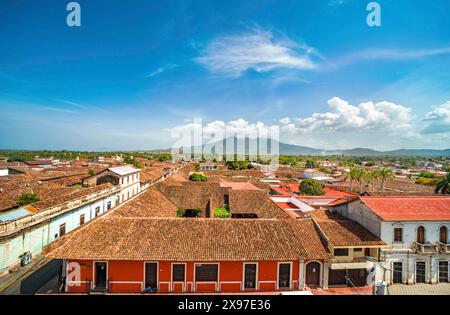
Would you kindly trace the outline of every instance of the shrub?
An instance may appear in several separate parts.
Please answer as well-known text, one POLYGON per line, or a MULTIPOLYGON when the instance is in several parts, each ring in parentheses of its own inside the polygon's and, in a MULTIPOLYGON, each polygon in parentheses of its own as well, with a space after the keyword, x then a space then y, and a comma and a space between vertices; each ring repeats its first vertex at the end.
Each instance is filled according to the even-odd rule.
POLYGON ((420 173, 419 177, 422 178, 426 178, 430 179, 435 178, 438 176, 435 173, 423 171, 423 172, 420 173))
POLYGON ((209 179, 205 176, 199 173, 194 173, 190 175, 189 179, 190 181, 199 182, 207 182, 208 180, 209 179))
POLYGON ((231 214, 229 210, 228 205, 224 205, 224 206, 217 208, 214 209, 214 217, 217 218, 230 218, 231 216, 231 214))
POLYGON ((184 209, 178 209, 176 215, 178 217, 184 217, 186 213, 186 210, 184 209))
POLYGON ((433 186, 435 185, 437 180, 434 178, 419 177, 415 182, 417 184, 429 186, 433 186))
POLYGON ((301 182, 300 187, 300 193, 303 195, 309 195, 318 196, 323 195, 325 194, 323 190, 324 186, 322 183, 313 179, 306 179, 301 182))
POLYGON ((24 193, 18 197, 18 204, 23 206, 31 204, 39 201, 40 200, 37 194, 35 193, 24 193))
POLYGON ((201 213, 201 209, 200 208, 192 209, 183 209, 181 208, 177 210, 177 217, 199 217, 201 213))

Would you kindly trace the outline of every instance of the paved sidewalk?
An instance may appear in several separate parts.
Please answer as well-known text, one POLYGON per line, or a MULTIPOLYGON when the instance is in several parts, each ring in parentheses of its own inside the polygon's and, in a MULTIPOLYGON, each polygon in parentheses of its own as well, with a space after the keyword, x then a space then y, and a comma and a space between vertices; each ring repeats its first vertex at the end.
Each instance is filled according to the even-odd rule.
POLYGON ((414 284, 412 285, 396 284, 388 286, 388 294, 391 295, 450 295, 450 283, 439 283, 437 284, 414 284))
POLYGON ((44 265, 50 261, 42 256, 38 255, 25 267, 20 267, 16 270, 0 278, 0 295, 20 294, 20 285, 21 281, 44 265))
POLYGON ((372 295, 373 288, 368 286, 363 286, 365 287, 340 287, 324 289, 310 289, 314 296, 315 295, 372 295))

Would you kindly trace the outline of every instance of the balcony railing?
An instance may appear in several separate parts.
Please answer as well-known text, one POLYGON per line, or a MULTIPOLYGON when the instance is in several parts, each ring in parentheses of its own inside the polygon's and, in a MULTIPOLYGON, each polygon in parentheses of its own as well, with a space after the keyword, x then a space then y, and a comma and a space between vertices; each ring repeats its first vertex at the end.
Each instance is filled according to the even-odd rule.
POLYGON ((421 244, 423 243, 414 242, 413 246, 413 250, 418 253, 423 254, 439 253, 439 244, 437 243, 429 243, 421 244))
POLYGON ((331 260, 332 263, 364 263, 368 261, 366 257, 353 257, 355 258, 349 257, 342 257, 336 258, 338 257, 333 257, 331 260))
POLYGON ((450 244, 443 243, 439 242, 438 244, 439 248, 439 252, 444 253, 450 253, 450 244))

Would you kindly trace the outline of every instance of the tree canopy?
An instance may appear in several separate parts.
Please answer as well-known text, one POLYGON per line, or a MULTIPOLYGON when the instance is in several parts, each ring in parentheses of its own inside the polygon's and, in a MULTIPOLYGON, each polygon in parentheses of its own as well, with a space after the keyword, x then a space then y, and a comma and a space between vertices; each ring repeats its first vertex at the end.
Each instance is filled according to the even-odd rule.
POLYGON ((325 185, 322 183, 313 179, 306 179, 301 182, 300 187, 300 193, 303 195, 308 195, 317 196, 324 195, 325 193, 323 189, 324 189, 325 185))
POLYGON ((207 182, 208 180, 209 179, 205 176, 199 173, 194 173, 190 175, 189 178, 190 181, 199 182, 207 182))

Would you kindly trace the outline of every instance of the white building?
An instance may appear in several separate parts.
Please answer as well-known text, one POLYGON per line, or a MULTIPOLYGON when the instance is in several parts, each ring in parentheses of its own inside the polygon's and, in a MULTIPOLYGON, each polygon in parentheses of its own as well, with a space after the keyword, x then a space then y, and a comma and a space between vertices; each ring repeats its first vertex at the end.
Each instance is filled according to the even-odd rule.
POLYGON ((450 197, 414 197, 362 197, 350 203, 345 207, 338 207, 334 210, 359 223, 388 244, 388 248, 384 249, 381 254, 381 264, 384 268, 383 279, 389 283, 402 283, 407 284, 449 282, 450 244, 449 236, 450 222, 450 197))
POLYGON ((304 175, 302 176, 306 179, 311 179, 315 177, 324 177, 325 175, 326 174, 317 169, 305 169, 303 172, 304 175))
POLYGON ((134 167, 129 165, 124 166, 115 167, 107 169, 111 172, 116 174, 119 178, 119 184, 121 188, 119 203, 121 203, 133 197, 139 193, 141 188, 140 183, 140 169, 134 167))
POLYGON ((61 236, 86 223, 116 206, 116 197, 119 191, 118 187, 110 185, 102 185, 104 186, 90 188, 83 190, 77 195, 66 198, 47 201, 16 209, 0 214, 0 275, 9 269, 21 263, 21 258, 30 253, 32 257, 40 253, 45 246, 61 236))
POLYGON ((133 197, 141 192, 140 178, 140 174, 141 170, 130 165, 124 165, 126 166, 121 166, 109 168, 87 178, 83 179, 83 186, 96 186, 108 182, 112 184, 120 187, 120 192, 117 197, 116 203, 119 204, 133 197))

